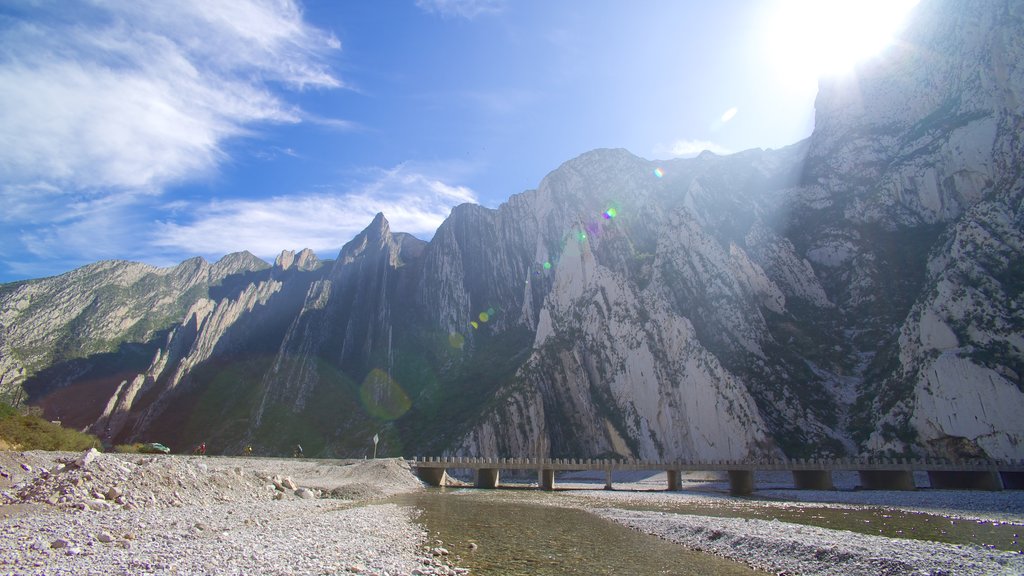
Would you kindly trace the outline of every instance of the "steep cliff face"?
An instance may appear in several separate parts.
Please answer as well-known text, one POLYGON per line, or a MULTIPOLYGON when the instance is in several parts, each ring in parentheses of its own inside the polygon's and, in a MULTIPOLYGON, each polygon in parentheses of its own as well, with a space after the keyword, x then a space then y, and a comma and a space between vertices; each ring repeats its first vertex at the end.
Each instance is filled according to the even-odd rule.
POLYGON ((116 374, 144 368, 169 328, 177 322, 195 299, 244 280, 244 275, 268 267, 265 263, 248 253, 230 254, 212 265, 199 258, 186 261, 176 267, 163 269, 136 263, 117 261, 99 262, 57 277, 0 286, 0 395, 14 401, 56 401, 58 405, 49 408, 54 416, 67 418, 78 425, 83 423, 76 410, 62 408, 64 403, 73 407, 78 400, 71 398, 52 398, 52 394, 73 382, 86 382, 97 389, 86 395, 87 404, 95 404, 116 374))
POLYGON ((429 243, 393 231, 381 214, 331 261, 320 261, 311 251, 283 252, 271 267, 243 253, 211 265, 196 259, 169 270, 128 263, 100 263, 58 277, 0 287, 0 393, 41 403, 54 416, 76 400, 75 425, 89 426, 113 442, 158 437, 180 449, 204 439, 228 452, 250 442, 267 451, 285 451, 297 441, 312 455, 361 455, 379 433, 382 453, 581 457, 612 455, 642 458, 743 458, 764 455, 812 456, 868 452, 1021 457, 1024 359, 1024 183, 1021 179, 1023 10, 1017 3, 932 1, 923 5, 901 48, 858 74, 856 81, 822 86, 812 138, 783 149, 653 163, 621 150, 595 150, 563 164, 532 190, 514 196, 495 210, 469 204, 456 207, 429 243))
POLYGON ((868 449, 902 451, 921 445, 934 455, 985 454, 1001 457, 1019 456, 1020 424, 1012 414, 1021 406, 1020 280, 1015 271, 1022 265, 1020 198, 1023 69, 1019 63, 1024 50, 1024 11, 1018 2, 964 3, 941 0, 927 3, 892 56, 853 83, 825 85, 819 94, 816 127, 810 143, 802 201, 796 204, 791 227, 804 231, 795 235, 839 304, 841 326, 856 333, 847 346, 860 360, 854 437, 868 449))

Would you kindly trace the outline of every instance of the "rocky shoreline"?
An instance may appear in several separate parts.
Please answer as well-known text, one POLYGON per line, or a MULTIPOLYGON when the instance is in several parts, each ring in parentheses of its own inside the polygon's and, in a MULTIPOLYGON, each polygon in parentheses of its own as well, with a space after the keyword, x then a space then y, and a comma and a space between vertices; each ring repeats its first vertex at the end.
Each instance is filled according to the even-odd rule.
POLYGON ((658 490, 664 481, 663 477, 630 485, 640 491, 581 490, 572 492, 589 511, 631 528, 675 542, 690 549, 718 555, 773 574, 822 576, 929 575, 1024 575, 1024 553, 997 550, 981 545, 960 545, 860 533, 774 520, 695 515, 637 509, 641 508, 686 506, 692 509, 736 508, 825 510, 830 509, 882 509, 894 511, 921 512, 970 521, 1006 523, 1021 527, 1024 534, 1024 494, 1018 491, 992 492, 933 490, 912 492, 839 490, 827 491, 770 489, 758 492, 758 498, 735 498, 727 495, 728 485, 709 482, 695 490, 671 493, 658 490))
POLYGON ((1007 576, 1024 574, 1024 556, 1015 553, 990 550, 977 546, 962 546, 868 535, 781 522, 752 519, 723 518, 608 508, 592 510, 596 514, 634 529, 661 537, 694 550, 711 553, 747 564, 754 568, 777 574, 819 576, 942 575, 984 576, 1002 574, 1007 576))

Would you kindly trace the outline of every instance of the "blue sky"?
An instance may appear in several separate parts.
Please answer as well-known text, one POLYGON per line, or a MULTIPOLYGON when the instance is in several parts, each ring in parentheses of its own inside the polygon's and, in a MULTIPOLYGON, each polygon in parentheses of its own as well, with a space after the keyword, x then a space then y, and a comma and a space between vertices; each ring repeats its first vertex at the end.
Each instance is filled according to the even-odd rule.
MULTIPOLYGON (((705 148, 720 153, 785 146, 810 135, 819 63, 812 60, 829 37, 829 21, 800 21, 809 10, 797 0, 636 1, 454 0, 175 0, 142 2, 13 0, 0 5, 0 282, 57 274, 97 260, 117 258, 168 266, 198 254, 210 260, 244 249, 270 260, 283 249, 311 248, 327 259, 382 211, 394 229, 428 239, 453 206, 468 201, 495 208, 511 195, 537 186, 543 176, 567 160, 596 147, 621 147, 650 160, 695 155, 705 148)), ((831 12, 832 26, 847 25, 851 18, 831 12)))

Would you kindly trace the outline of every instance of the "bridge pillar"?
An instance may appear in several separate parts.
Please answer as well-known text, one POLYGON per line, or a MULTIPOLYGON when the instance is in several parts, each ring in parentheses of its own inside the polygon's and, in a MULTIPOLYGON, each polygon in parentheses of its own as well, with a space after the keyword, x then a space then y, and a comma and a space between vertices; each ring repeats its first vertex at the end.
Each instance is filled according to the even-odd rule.
POLYGON ((613 490, 612 483, 612 473, 611 468, 605 468, 605 481, 606 479, 604 490, 613 490))
POLYGON ((750 495, 754 490, 754 476, 752 470, 729 470, 728 474, 730 486, 730 493, 734 495, 750 495))
POLYGON ((793 470, 792 473, 796 489, 817 490, 834 490, 831 471, 825 470, 793 470))
POLYGON ((422 481, 432 486, 439 487, 445 485, 446 473, 446 468, 428 468, 422 467, 417 469, 416 474, 422 481))
POLYGON ((540 472, 540 489, 550 491, 554 490, 554 469, 542 469, 540 472))
POLYGON ((488 488, 493 489, 498 487, 499 481, 499 470, 492 468, 481 468, 476 471, 475 487, 480 488, 488 488))
POLYGON ((906 470, 862 470, 858 472, 862 488, 869 490, 897 490, 912 491, 916 489, 912 471, 906 470))
POLYGON ((667 470, 667 481, 668 485, 667 490, 670 491, 678 491, 682 489, 681 474, 679 470, 667 470))
POLYGON ((1003 471, 999 473, 1004 489, 1015 489, 1017 490, 1024 489, 1024 472, 1003 471))
POLYGON ((1000 474, 996 471, 929 471, 928 476, 931 487, 937 489, 964 489, 998 491, 1003 490, 1004 484, 1000 474))

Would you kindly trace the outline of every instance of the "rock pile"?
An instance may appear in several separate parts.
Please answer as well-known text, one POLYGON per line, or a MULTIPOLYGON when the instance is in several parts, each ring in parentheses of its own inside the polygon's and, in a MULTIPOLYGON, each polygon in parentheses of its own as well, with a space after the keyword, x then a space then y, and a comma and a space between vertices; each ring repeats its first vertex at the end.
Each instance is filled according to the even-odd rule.
POLYGON ((403 462, 395 460, 374 460, 345 465, 283 459, 239 458, 121 454, 106 454, 91 449, 81 454, 33 452, 23 453, 3 453, 0 462, 0 500, 0 504, 42 504, 65 509, 76 508, 81 510, 144 509, 267 500, 331 498, 345 500, 367 500, 420 489, 421 485, 403 462))
POLYGON ((0 574, 328 574, 458 576, 467 573, 428 543, 426 532, 414 522, 416 510, 383 502, 358 505, 331 498, 335 495, 372 494, 376 497, 422 488, 400 459, 348 463, 279 459, 107 454, 91 451, 82 454, 0 452, 0 561, 0 574))
POLYGON ((61 456, 49 467, 24 464, 22 469, 30 476, 0 493, 0 502, 7 504, 22 503, 38 503, 63 508, 102 511, 118 508, 131 509, 207 504, 217 502, 234 502, 252 499, 270 499, 273 494, 273 487, 253 473, 246 473, 239 467, 234 470, 212 470, 201 459, 104 454, 92 449, 78 456, 61 456))

